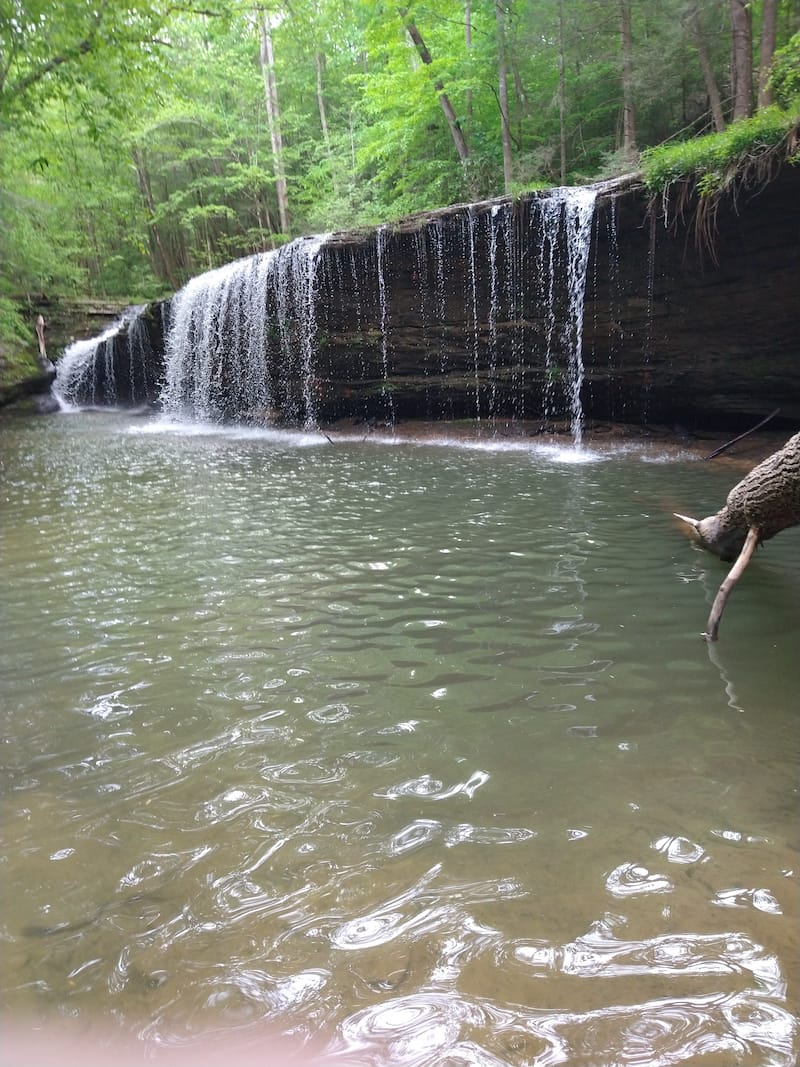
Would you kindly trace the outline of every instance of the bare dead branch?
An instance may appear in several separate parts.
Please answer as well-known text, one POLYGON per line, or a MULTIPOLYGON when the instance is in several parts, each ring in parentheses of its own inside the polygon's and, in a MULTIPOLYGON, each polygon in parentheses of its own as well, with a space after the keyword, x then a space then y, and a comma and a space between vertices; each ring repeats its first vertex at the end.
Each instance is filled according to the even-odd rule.
POLYGON ((727 601, 733 589, 749 563, 759 543, 760 533, 757 527, 751 526, 748 531, 743 548, 721 585, 714 600, 705 631, 702 636, 709 642, 717 641, 718 637, 720 621, 727 601))
POLYGON ((780 412, 781 408, 777 408, 754 426, 721 446, 705 457, 706 461, 712 460, 733 445, 755 432, 762 427, 780 412))

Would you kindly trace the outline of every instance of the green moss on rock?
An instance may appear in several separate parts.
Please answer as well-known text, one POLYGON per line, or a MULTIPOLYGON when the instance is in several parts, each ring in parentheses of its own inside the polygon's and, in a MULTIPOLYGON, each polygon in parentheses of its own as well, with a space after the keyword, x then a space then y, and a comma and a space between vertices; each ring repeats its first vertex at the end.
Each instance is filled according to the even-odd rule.
POLYGON ((800 116, 797 109, 785 110, 776 105, 759 111, 755 116, 733 123, 724 131, 677 144, 661 146, 645 150, 640 163, 645 184, 652 194, 664 193, 672 183, 685 182, 693 183, 701 197, 715 196, 739 180, 767 180, 777 164, 800 162, 800 116))

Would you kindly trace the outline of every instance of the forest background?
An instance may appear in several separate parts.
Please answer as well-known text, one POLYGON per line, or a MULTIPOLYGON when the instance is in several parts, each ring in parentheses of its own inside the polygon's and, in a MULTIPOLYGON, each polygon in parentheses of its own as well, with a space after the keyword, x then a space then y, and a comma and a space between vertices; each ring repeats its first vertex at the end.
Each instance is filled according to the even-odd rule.
POLYGON ((139 302, 175 291, 191 276, 238 257, 277 246, 298 234, 371 225, 412 212, 555 184, 574 184, 635 170, 642 148, 725 130, 731 122, 793 106, 800 84, 800 0, 427 0, 398 7, 368 0, 309 0, 264 4, 237 0, 0 0, 0 339, 30 335, 23 313, 26 302, 75 294, 139 302))

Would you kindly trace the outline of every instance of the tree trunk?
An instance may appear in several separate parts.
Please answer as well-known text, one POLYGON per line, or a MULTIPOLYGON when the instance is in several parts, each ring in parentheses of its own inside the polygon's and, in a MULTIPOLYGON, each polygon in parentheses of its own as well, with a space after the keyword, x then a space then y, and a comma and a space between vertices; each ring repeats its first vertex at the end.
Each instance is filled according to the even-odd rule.
POLYGON ((513 158, 509 116, 509 107, 507 65, 507 49, 504 4, 505 0, 495 0, 495 8, 497 28, 498 72, 498 86, 501 117, 501 133, 503 160, 504 190, 507 195, 511 194, 513 181, 513 158))
POLYGON ((171 259, 163 243, 160 231, 155 218, 155 204, 149 175, 144 158, 137 148, 132 150, 132 156, 140 190, 144 201, 148 217, 148 228, 151 245, 151 260, 156 260, 153 251, 157 251, 163 269, 159 272, 156 263, 153 264, 156 275, 161 273, 173 290, 177 290, 179 285, 171 267, 171 259))
MULTIPOLYGON (((465 26, 465 44, 468 66, 469 67, 471 57, 472 43, 472 19, 471 0, 465 0, 464 10, 465 26)), ((471 132, 473 113, 472 90, 468 85, 465 95, 465 109, 468 134, 471 132)), ((470 68, 469 75, 471 80, 472 73, 470 68)))
POLYGON ((316 90, 317 102, 320 121, 324 142, 327 148, 329 148, 330 140, 323 86, 324 55, 320 52, 315 50, 316 90))
POLYGON ((786 528, 800 524, 800 432, 791 438, 783 448, 768 457, 756 467, 729 492, 725 506, 714 515, 700 520, 689 520, 699 544, 726 560, 733 560, 742 548, 749 528, 754 525, 759 529, 761 542, 768 540, 786 528))
POLYGON ((558 0, 558 70, 559 74, 558 87, 560 159, 560 181, 562 186, 566 185, 567 162, 566 101, 565 54, 564 15, 563 5, 565 0, 558 0))
POLYGON ((753 112, 753 74, 752 51, 752 18, 749 0, 730 0, 732 41, 733 120, 751 116, 753 112))
POLYGON ((697 52, 708 96, 715 132, 723 132, 726 127, 721 97, 710 56, 702 29, 696 0, 690 0, 687 9, 687 16, 691 33, 697 52))
POLYGON ((760 45, 760 55, 758 89, 758 108, 766 107, 772 102, 772 93, 768 83, 776 43, 777 29, 778 0, 763 0, 760 45))
MULTIPOLYGON (((439 96, 439 100, 453 139, 460 160, 463 165, 468 161, 470 153, 464 135, 452 104, 445 90, 441 79, 437 79, 434 84, 439 96)), ((405 27, 423 63, 429 66, 432 62, 432 58, 416 25, 408 16, 408 10, 404 8, 398 8, 399 13, 404 22, 405 27)))
POLYGON ((704 636, 709 640, 716 640, 723 608, 733 587, 743 572, 757 545, 771 538, 784 529, 800 524, 800 432, 791 438, 782 449, 774 453, 757 466, 729 492, 725 505, 714 515, 698 520, 679 515, 691 528, 695 540, 702 546, 727 561, 736 560, 733 567, 723 583, 715 599, 704 636))
MULTIPOLYGON (((509 53, 508 57, 511 67, 515 96, 521 112, 526 118, 531 118, 532 114, 532 110, 523 83, 518 63, 517 63, 512 49, 509 53)), ((516 140, 519 146, 521 139, 519 135, 516 140)))
POLYGON ((633 46, 631 0, 619 0, 619 11, 622 65, 623 117, 623 126, 622 149, 626 162, 633 163, 637 157, 635 110, 633 99, 633 46))
POLYGON ((262 13, 259 23, 261 44, 260 53, 260 64, 264 81, 266 110, 271 141, 281 233, 288 235, 290 231, 288 196, 287 185, 284 167, 282 137, 280 127, 280 115, 274 67, 274 57, 268 13, 262 13))

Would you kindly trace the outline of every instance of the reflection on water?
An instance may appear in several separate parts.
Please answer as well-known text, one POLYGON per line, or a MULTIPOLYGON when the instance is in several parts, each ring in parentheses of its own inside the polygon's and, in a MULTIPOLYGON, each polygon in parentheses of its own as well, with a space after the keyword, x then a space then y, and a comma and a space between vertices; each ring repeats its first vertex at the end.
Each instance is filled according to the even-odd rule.
POLYGON ((339 1063, 414 1065, 792 1065, 797 1053, 798 942, 797 755, 800 678, 796 649, 800 546, 790 533, 772 543, 737 589, 722 641, 712 654, 698 636, 723 567, 676 536, 667 521, 675 500, 696 514, 716 508, 733 480, 730 471, 636 455, 585 455, 594 462, 564 463, 553 452, 335 443, 314 435, 184 432, 122 417, 79 415, 44 421, 9 420, 0 428, 3 468, 2 696, 3 1005, 7 1014, 113 1022, 151 1044, 191 1044, 208 1032, 249 1035, 268 1022, 283 1033, 320 1038, 339 1063))

